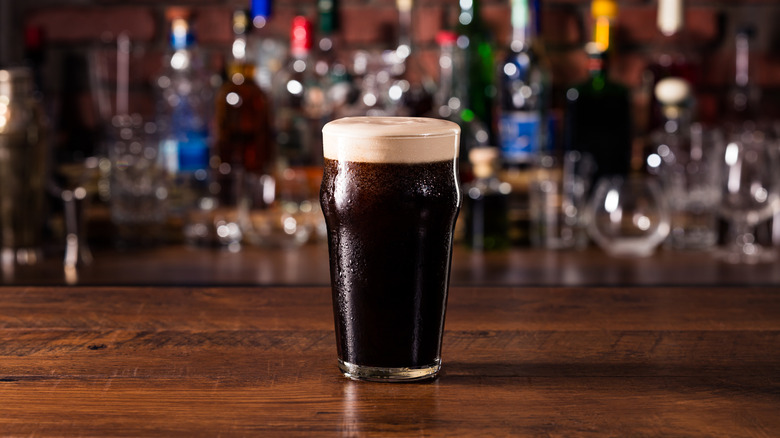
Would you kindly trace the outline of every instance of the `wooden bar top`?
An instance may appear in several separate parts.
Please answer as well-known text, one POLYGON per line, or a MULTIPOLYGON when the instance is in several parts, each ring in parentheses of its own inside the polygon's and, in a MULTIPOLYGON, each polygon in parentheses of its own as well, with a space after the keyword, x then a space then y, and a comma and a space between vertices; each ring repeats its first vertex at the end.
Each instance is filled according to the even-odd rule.
MULTIPOLYGON (((173 245, 122 251, 106 248, 95 250, 95 261, 89 266, 81 266, 71 279, 64 274, 61 254, 51 254, 37 265, 0 270, 0 284, 31 285, 62 285, 66 284, 89 285, 243 286, 270 285, 299 286, 326 286, 330 284, 327 247, 323 242, 296 248, 262 248, 247 246, 234 253, 224 249, 173 245)), ((666 286, 670 285, 705 286, 780 285, 780 257, 774 263, 753 265, 730 265, 717 260, 710 252, 659 250, 653 256, 642 258, 612 258, 597 248, 558 251, 530 248, 513 248, 505 251, 485 252, 472 251, 461 245, 456 245, 453 252, 451 282, 455 286, 666 286)))
POLYGON ((452 287, 450 294, 443 349, 443 372, 433 382, 404 384, 357 382, 342 378, 337 369, 330 294, 328 287, 0 286, 0 436, 379 436, 693 436, 768 437, 780 435, 780 287, 452 287))

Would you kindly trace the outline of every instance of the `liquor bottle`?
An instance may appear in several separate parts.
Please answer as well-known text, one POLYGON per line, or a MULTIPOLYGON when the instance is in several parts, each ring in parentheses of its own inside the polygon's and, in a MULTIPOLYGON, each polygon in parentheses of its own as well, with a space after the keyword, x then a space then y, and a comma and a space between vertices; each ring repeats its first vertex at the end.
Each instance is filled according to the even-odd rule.
POLYGON ((720 170, 721 151, 714 131, 704 130, 700 124, 692 122, 692 111, 693 93, 688 81, 678 77, 667 77, 658 82, 655 88, 655 96, 662 108, 663 122, 660 128, 653 133, 654 154, 647 158, 649 169, 660 176, 670 213, 670 234, 667 241, 672 247, 680 249, 709 249, 717 242, 717 212, 720 200, 719 186, 722 176, 720 170))
POLYGON ((657 14, 657 26, 659 31, 663 36, 658 50, 654 53, 648 69, 650 82, 649 86, 650 96, 650 120, 647 129, 651 131, 661 128, 664 117, 662 113, 664 105, 657 101, 654 90, 657 83, 666 78, 678 78, 687 82, 689 87, 694 88, 699 81, 700 74, 699 63, 695 55, 695 51, 691 45, 685 28, 684 13, 684 0, 659 0, 657 14))
POLYGON ((495 139, 493 115, 493 102, 496 94, 493 48, 489 30, 484 26, 481 18, 479 0, 461 0, 456 31, 458 35, 457 44, 458 49, 463 52, 465 69, 458 72, 464 75, 466 93, 462 93, 469 99, 463 104, 472 111, 478 119, 483 121, 489 129, 488 144, 496 144, 495 139))
MULTIPOLYGON (((662 153, 664 157, 669 156, 670 159, 678 159, 679 151, 683 150, 687 151, 690 141, 690 133, 692 121, 692 109, 693 93, 688 80, 676 77, 668 77, 659 81, 654 90, 654 96, 661 109, 662 119, 661 127, 654 132, 655 145, 665 145, 670 149, 667 154, 666 148, 662 153)), ((701 155, 700 151, 694 155, 701 155)))
POLYGON ((396 0, 399 19, 398 44, 394 52, 394 59, 396 63, 396 80, 389 89, 391 99, 400 101, 400 115, 421 116, 431 111, 433 103, 433 98, 436 88, 434 81, 420 64, 419 55, 414 46, 412 26, 414 4, 413 0, 396 0))
POLYGON ((464 185, 465 244, 475 250, 496 250, 508 248, 510 244, 509 236, 508 209, 509 196, 512 187, 498 178, 498 172, 499 150, 494 147, 478 147, 469 151, 469 156, 474 172, 474 180, 464 185))
POLYGON ((735 39, 735 72, 734 81, 727 95, 726 110, 729 125, 731 129, 743 129, 745 122, 755 124, 758 120, 760 115, 758 109, 761 94, 760 90, 751 79, 750 62, 750 42, 756 32, 753 27, 747 26, 738 29, 735 39))
POLYGON ((247 36, 250 30, 247 14, 243 11, 235 11, 233 18, 234 40, 232 46, 232 61, 228 68, 227 78, 218 92, 215 100, 216 104, 215 124, 216 130, 216 149, 220 167, 227 172, 232 168, 260 174, 268 171, 272 154, 270 100, 255 81, 255 63, 248 57, 252 54, 246 52, 247 36))
POLYGON ((477 117, 471 109, 466 107, 467 98, 466 89, 462 75, 454 74, 458 71, 463 71, 464 58, 461 51, 455 50, 457 35, 453 31, 441 30, 436 37, 440 47, 439 67, 440 65, 439 86, 434 96, 432 117, 443 118, 457 123, 461 128, 461 136, 459 156, 459 169, 461 182, 469 182, 473 177, 469 156, 469 152, 474 149, 488 146, 489 130, 486 124, 477 117))
POLYGON ((631 168, 632 148, 632 122, 630 97, 628 88, 608 78, 608 63, 613 47, 613 21, 617 14, 617 5, 614 0, 594 0, 591 9, 594 20, 594 39, 586 45, 586 51, 589 57, 589 80, 567 90, 564 136, 565 149, 576 150, 592 159, 596 167, 592 177, 590 187, 595 187, 595 183, 601 176, 628 174, 631 168))
MULTIPOLYGON (((234 40, 232 46, 232 58, 226 79, 216 96, 215 126, 216 130, 215 153, 212 158, 211 167, 216 185, 212 185, 212 191, 218 190, 216 199, 220 217, 215 219, 223 226, 224 231, 241 229, 241 219, 238 213, 246 191, 247 179, 252 175, 260 176, 270 171, 272 152, 272 127, 270 109, 270 100, 255 81, 255 65, 250 58, 251 52, 247 53, 247 38, 250 28, 249 18, 245 11, 235 11, 233 17, 234 40)), ((236 240, 230 238, 226 240, 217 232, 217 240, 222 240, 229 245, 236 240)))
POLYGON ((262 90, 268 94, 271 93, 273 78, 282 67, 287 55, 287 47, 286 36, 274 34, 269 24, 273 18, 272 0, 250 0, 250 17, 254 31, 248 34, 248 40, 247 51, 254 60, 256 65, 255 74, 255 79, 262 90))
POLYGON ((203 60, 188 22, 183 16, 176 16, 171 20, 170 51, 165 57, 163 69, 156 82, 158 87, 157 132, 160 137, 161 153, 169 181, 167 189, 168 209, 172 220, 186 221, 185 216, 198 205, 200 199, 207 194, 210 151, 210 139, 209 124, 212 117, 214 92, 204 67, 203 60))
POLYGON ((5 278, 12 277, 15 264, 35 264, 43 257, 44 223, 46 216, 47 153, 46 117, 34 90, 34 73, 27 67, 4 68, 0 67, 0 256, 5 278))
POLYGON ((542 153, 549 153, 546 146, 547 138, 550 80, 550 74, 543 62, 540 53, 541 49, 537 37, 535 26, 539 6, 528 0, 512 0, 511 16, 512 38, 505 57, 498 70, 498 128, 501 157, 503 164, 502 179, 512 184, 512 193, 510 203, 510 219, 512 240, 520 245, 529 243, 530 216, 529 211, 529 188, 535 165, 542 153))
POLYGON ((292 166, 310 166, 322 163, 322 151, 321 128, 331 117, 331 106, 321 79, 317 74, 310 54, 313 42, 312 23, 307 17, 295 16, 292 23, 290 56, 285 66, 274 78, 274 93, 273 98, 276 135, 276 144, 279 164, 282 168, 292 166))
POLYGON ((345 66, 339 59, 337 53, 338 38, 337 33, 339 29, 338 0, 317 0, 318 14, 318 39, 315 60, 315 70, 317 74, 323 81, 328 99, 331 103, 333 113, 340 113, 348 103, 354 92, 351 79, 345 66))

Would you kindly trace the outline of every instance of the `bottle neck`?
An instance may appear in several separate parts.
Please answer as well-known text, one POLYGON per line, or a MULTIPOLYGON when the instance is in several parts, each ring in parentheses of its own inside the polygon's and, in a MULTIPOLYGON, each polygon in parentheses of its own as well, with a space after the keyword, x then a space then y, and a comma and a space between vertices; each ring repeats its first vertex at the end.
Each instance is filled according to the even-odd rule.
POLYGON ((472 171, 476 179, 486 180, 493 178, 497 176, 498 168, 498 164, 496 159, 492 159, 490 160, 484 160, 472 162, 472 171))
POLYGON ((751 81, 750 74, 750 45, 751 31, 741 31, 737 33, 736 40, 735 73, 733 90, 731 94, 731 101, 732 111, 736 114, 738 118, 747 119, 754 117, 759 98, 759 92, 751 81))
POLYGON ((666 105, 662 109, 664 120, 663 128, 665 133, 672 135, 683 136, 687 136, 690 130, 692 119, 691 114, 691 110, 685 106, 681 105, 666 105))
POLYGON ((536 22, 536 12, 531 5, 531 0, 512 0, 511 9, 512 40, 510 45, 511 50, 515 52, 527 51, 533 43, 537 35, 536 22))
POLYGON ((295 59, 306 59, 312 46, 312 24, 306 17, 300 16, 296 16, 293 20, 293 24, 291 34, 290 54, 295 59))
POLYGON ((398 43, 396 50, 396 53, 400 59, 404 60, 410 56, 412 51, 412 12, 413 4, 412 0, 397 0, 397 4, 399 24, 398 43))
POLYGON ((460 12, 458 19, 459 24, 463 26, 477 26, 480 20, 479 4, 478 0, 459 0, 460 12))
POLYGON ((330 37, 338 28, 338 19, 337 0, 317 0, 319 34, 324 37, 330 37))
POLYGON ((684 7, 683 0, 658 0, 657 25, 660 32, 664 35, 668 37, 681 33, 684 26, 684 7))
POLYGON ((440 47, 439 67, 440 65, 439 84, 435 97, 434 105, 439 117, 449 118, 452 112, 448 105, 448 100, 454 96, 453 81, 454 47, 454 43, 444 43, 440 47))

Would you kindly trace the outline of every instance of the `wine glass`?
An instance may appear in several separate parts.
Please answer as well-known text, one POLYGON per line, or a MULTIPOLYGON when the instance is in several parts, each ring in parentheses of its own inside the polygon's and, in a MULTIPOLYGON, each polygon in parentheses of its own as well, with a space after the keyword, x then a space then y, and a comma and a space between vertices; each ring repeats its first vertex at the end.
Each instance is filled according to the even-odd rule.
POLYGON ((756 129, 744 129, 734 134, 726 146, 722 161, 723 173, 721 188, 722 195, 719 213, 730 223, 730 232, 725 247, 716 252, 717 257, 729 263, 754 263, 774 261, 775 253, 772 249, 764 247, 757 242, 753 230, 756 225, 772 216, 780 205, 780 178, 778 174, 778 152, 764 132, 756 129))
POLYGON ((659 185, 654 179, 637 176, 626 177, 620 176, 604 176, 598 181, 588 209, 588 234, 605 252, 616 257, 645 257, 653 254, 657 246, 668 236, 670 229, 670 220, 668 208, 659 185))

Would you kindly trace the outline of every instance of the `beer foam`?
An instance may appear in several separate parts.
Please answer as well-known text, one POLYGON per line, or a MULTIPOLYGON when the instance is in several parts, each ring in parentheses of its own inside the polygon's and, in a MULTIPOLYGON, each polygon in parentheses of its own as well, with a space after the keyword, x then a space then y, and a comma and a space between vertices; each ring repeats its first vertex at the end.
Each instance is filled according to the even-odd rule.
POLYGON ((455 123, 439 119, 414 117, 348 117, 329 122, 323 128, 323 141, 324 157, 328 159, 359 162, 388 163, 419 163, 452 160, 458 156, 460 133, 460 127, 455 123))

